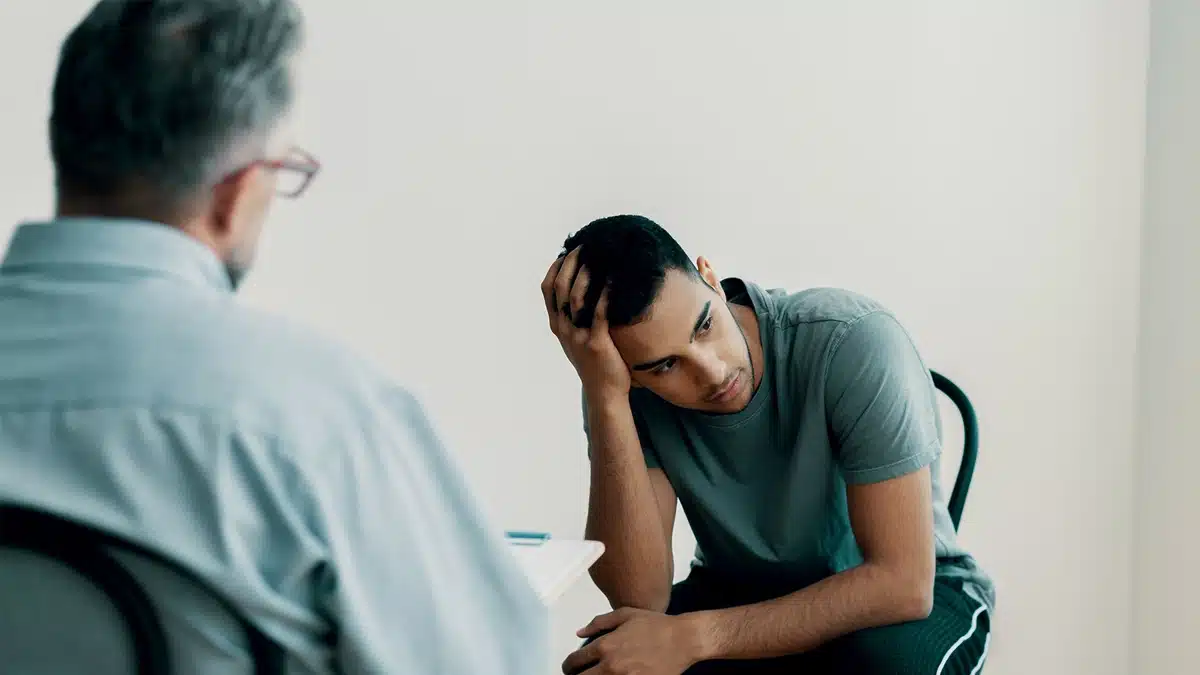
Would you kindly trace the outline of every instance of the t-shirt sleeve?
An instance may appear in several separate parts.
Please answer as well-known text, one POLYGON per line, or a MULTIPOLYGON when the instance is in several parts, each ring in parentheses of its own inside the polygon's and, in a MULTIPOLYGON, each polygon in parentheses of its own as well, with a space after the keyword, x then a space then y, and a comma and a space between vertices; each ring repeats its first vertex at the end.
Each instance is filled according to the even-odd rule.
MULTIPOLYGON (((634 418, 645 461, 648 468, 652 469, 661 468, 657 455, 650 442, 642 420, 635 408, 634 418)), ((581 407, 583 430, 587 439, 588 455, 590 460, 591 452, 590 431, 588 418, 586 394, 581 393, 581 407)))
POLYGON ((930 374, 907 333, 891 314, 880 311, 865 316, 851 323, 835 346, 827 368, 825 384, 826 415, 836 459, 848 483, 859 484, 883 481, 913 472, 931 463, 941 452, 935 393, 930 374))

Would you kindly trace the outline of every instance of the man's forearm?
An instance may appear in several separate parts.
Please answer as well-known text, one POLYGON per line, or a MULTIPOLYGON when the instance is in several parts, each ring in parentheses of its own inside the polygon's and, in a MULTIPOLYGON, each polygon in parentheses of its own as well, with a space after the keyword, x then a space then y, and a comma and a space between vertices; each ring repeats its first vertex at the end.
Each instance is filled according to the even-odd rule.
POLYGON ((765 602, 726 609, 699 612, 683 617, 696 631, 700 660, 769 658, 805 652, 843 635, 867 628, 920 619, 928 615, 932 600, 932 580, 916 580, 883 566, 863 564, 788 595, 765 602))
POLYGON ((615 607, 633 607, 663 611, 669 598, 671 578, 669 550, 651 482, 629 404, 626 400, 612 402, 598 401, 589 403, 588 409, 591 452, 591 477, 586 536, 604 542, 607 551, 592 569, 592 577, 615 607))

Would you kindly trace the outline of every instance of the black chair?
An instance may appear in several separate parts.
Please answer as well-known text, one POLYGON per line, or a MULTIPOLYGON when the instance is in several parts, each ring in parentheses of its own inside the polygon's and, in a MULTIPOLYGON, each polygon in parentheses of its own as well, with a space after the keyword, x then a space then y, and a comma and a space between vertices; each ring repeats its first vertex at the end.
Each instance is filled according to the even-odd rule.
POLYGON ((931 371, 933 382, 936 388, 946 395, 957 408, 962 420, 964 442, 960 464, 948 504, 948 508, 954 527, 958 529, 974 470, 978 452, 978 426, 976 414, 973 406, 963 390, 945 376, 937 372, 931 371))
POLYGON ((108 551, 115 549, 124 550, 161 564, 214 597, 231 616, 237 619, 245 632, 256 675, 275 675, 284 671, 284 652, 244 617, 230 601, 197 576, 159 553, 109 534, 45 512, 10 505, 0 506, 0 547, 31 553, 57 561, 90 583, 109 601, 122 619, 136 667, 136 675, 172 675, 173 666, 167 638, 156 608, 142 586, 108 551))

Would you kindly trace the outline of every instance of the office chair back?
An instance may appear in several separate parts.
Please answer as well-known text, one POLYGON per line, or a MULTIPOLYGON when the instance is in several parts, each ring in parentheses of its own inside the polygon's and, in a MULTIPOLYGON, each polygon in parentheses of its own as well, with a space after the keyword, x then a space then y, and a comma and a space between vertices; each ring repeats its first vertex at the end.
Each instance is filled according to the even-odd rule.
MULTIPOLYGON (((281 649, 245 618, 231 602, 194 574, 162 555, 112 535, 48 513, 16 506, 0 506, 0 552, 6 549, 21 554, 29 554, 44 559, 42 564, 64 567, 84 581, 109 603, 119 621, 112 634, 125 636, 125 644, 115 646, 128 653, 136 675, 171 675, 174 671, 167 637, 155 605, 143 587, 111 554, 111 550, 123 550, 156 562, 205 591, 219 603, 231 617, 235 617, 245 632, 256 675, 275 675, 284 672, 284 655, 281 649)), ((18 596, 24 590, 4 581, 4 566, 0 564, 0 588, 7 587, 5 592, 18 596)), ((54 639, 54 625, 40 627, 49 638, 54 639)), ((0 646, 9 637, 0 634, 0 646)))
POLYGON ((973 475, 978 452, 978 425, 975 410, 967 395, 957 385, 944 375, 931 371, 932 378, 936 388, 946 395, 956 407, 961 417, 963 429, 963 449, 959 467, 954 485, 948 504, 948 508, 954 527, 958 529, 973 475))

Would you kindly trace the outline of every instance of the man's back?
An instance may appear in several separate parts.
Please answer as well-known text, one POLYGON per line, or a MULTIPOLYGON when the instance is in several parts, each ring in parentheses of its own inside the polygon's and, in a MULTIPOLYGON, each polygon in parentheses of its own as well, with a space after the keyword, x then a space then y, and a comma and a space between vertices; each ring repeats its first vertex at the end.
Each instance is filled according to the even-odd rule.
MULTIPOLYGON (((291 654, 295 672, 328 672, 336 660, 342 672, 535 672, 544 666, 544 610, 497 535, 490 531, 417 403, 360 360, 298 328, 237 306, 219 259, 183 233, 157 224, 82 219, 20 228, 0 272, 0 499, 61 513, 161 551, 228 594, 252 621, 291 654)), ((168 573, 123 557, 159 604, 180 661, 198 672, 225 672, 245 658, 231 623, 168 573)))

